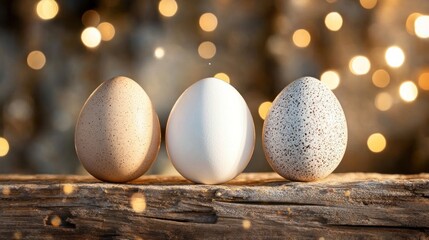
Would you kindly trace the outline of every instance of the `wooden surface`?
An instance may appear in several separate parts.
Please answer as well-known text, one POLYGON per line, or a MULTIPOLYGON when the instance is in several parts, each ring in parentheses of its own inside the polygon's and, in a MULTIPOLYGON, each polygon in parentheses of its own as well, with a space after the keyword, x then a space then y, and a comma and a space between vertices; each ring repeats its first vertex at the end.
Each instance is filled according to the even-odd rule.
POLYGON ((243 174, 235 180, 223 185, 201 185, 193 184, 179 177, 146 176, 127 184, 103 183, 90 177, 41 175, 35 176, 0 175, 0 239, 178 239, 357 239, 429 239, 429 174, 411 175, 388 175, 355 173, 341 174, 334 174, 322 181, 307 183, 286 181, 273 172, 264 174, 243 174))

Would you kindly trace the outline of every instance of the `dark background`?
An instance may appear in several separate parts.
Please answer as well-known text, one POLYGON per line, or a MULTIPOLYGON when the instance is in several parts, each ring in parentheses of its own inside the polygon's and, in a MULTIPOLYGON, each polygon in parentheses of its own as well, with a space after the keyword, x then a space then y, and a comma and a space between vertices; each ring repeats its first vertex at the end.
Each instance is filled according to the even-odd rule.
MULTIPOLYGON (((263 121, 258 111, 261 103, 272 100, 289 83, 302 76, 312 76, 320 79, 325 70, 335 71, 341 81, 333 91, 344 108, 349 128, 349 139, 346 154, 337 171, 364 171, 390 173, 411 173, 429 171, 429 40, 424 34, 429 31, 429 22, 423 17, 420 26, 415 21, 416 17, 429 13, 429 2, 425 0, 402 1, 396 0, 346 0, 234 1, 230 0, 208 1, 164 0, 160 1, 120 1, 116 0, 94 1, 50 0, 34 1, 30 0, 8 1, 0 1, 0 173, 84 173, 75 153, 73 140, 74 126, 80 109, 91 92, 103 81, 118 75, 125 75, 137 81, 147 92, 155 106, 164 132, 168 114, 179 95, 195 81, 223 72, 246 100, 254 118, 257 135, 257 141, 254 155, 246 171, 271 171, 263 155, 261 144, 261 129, 263 121), (86 46, 81 38, 82 32, 89 27, 98 27, 106 41, 102 41, 93 48, 86 46), (403 50, 406 59, 398 68, 391 67, 385 60, 385 50, 391 46, 397 46, 403 50), (365 73, 359 76, 348 64, 357 54, 367 57, 371 65, 368 72, 363 65, 357 67, 365 73), (339 12, 343 22, 339 31, 328 30, 324 18, 331 12, 339 12), (216 15, 217 25, 213 31, 204 31, 206 24, 214 24, 210 19, 200 24, 201 15, 208 12, 216 15), (369 136, 379 132, 386 141, 386 147, 381 146, 376 154, 369 147, 380 146, 380 140, 368 143, 369 136), (294 31, 304 28, 312 37, 307 46, 306 39, 293 41, 294 31), (109 40, 108 32, 100 26, 103 21, 114 25, 114 36, 109 40), (212 58, 213 50, 200 44, 206 41, 212 42, 217 50, 212 58), (380 80, 380 68, 389 74, 389 82, 380 80), (37 13, 37 4, 47 7, 45 13, 37 13), (399 88, 405 81, 411 81, 404 88, 401 96, 399 88), (55 15, 55 5, 60 10, 55 15)), ((163 144, 156 163, 151 169, 151 173, 174 174, 163 144)), ((333 82, 332 77, 327 77, 324 81, 333 82)), ((397 60, 400 56, 395 55, 389 60, 397 60)), ((97 39, 92 34, 88 40, 97 39)))

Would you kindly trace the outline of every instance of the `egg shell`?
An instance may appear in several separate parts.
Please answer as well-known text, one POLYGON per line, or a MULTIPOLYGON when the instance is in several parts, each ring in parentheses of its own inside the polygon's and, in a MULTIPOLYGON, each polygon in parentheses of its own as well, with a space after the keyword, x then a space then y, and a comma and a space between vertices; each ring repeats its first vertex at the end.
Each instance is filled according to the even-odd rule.
POLYGON ((324 178, 334 171, 341 161, 345 153, 347 142, 347 125, 345 116, 342 108, 338 100, 330 89, 317 79, 310 77, 303 77, 293 82, 280 92, 274 101, 268 113, 263 126, 263 147, 266 158, 273 170, 282 176, 287 179, 301 181, 312 181, 324 178))
POLYGON ((126 182, 138 178, 148 170, 156 158, 159 150, 161 137, 158 117, 148 96, 138 83, 126 77, 116 77, 101 84, 89 97, 82 108, 75 128, 75 146, 78 157, 86 170, 95 177, 101 180, 111 182, 126 182))
POLYGON ((178 172, 188 179, 196 183, 217 184, 229 181, 242 172, 249 162, 253 152, 255 143, 255 131, 253 119, 246 103, 238 91, 229 84, 216 78, 207 78, 197 82, 188 88, 177 100, 169 116, 166 131, 166 144, 169 157, 178 172))

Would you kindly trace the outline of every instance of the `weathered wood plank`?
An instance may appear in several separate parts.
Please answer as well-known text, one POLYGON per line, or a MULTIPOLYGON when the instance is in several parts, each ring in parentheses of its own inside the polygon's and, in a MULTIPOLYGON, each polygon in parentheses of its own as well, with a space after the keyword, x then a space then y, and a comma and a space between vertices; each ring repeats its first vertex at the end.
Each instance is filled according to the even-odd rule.
POLYGON ((90 177, 41 175, 37 176, 0 175, 0 238, 11 239, 15 238, 32 239, 98 239, 103 238, 126 239, 280 239, 296 238, 309 239, 429 239, 429 174, 409 175, 389 175, 356 173, 334 174, 322 181, 306 183, 286 181, 273 172, 264 174, 244 174, 224 185, 201 185, 193 184, 179 177, 146 176, 127 184, 102 183, 90 177))

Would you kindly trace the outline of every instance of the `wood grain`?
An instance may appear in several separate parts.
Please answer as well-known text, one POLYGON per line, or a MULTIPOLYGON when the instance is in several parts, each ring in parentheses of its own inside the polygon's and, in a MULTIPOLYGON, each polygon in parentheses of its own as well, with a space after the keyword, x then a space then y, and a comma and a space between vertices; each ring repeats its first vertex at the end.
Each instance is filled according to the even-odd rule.
POLYGON ((243 174, 236 179, 224 185, 198 185, 189 182, 180 177, 146 176, 127 184, 104 183, 90 177, 41 175, 31 176, 9 175, 0 175, 0 239, 187 239, 387 239, 429 239, 429 174, 409 175, 389 175, 356 173, 334 174, 321 181, 308 183, 287 181, 273 173, 253 174, 243 174))

